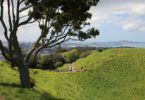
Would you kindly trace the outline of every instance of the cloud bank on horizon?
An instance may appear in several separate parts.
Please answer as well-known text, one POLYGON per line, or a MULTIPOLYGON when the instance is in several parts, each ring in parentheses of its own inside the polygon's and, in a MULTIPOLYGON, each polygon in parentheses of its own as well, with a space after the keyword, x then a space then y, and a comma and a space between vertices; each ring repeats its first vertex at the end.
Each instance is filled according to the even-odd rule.
MULTIPOLYGON (((145 0, 100 0, 100 1, 97 6, 92 8, 90 11, 93 15, 91 21, 90 19, 91 25, 91 27, 94 27, 99 28, 100 32, 100 36, 95 39, 91 39, 87 41, 109 41, 128 40, 141 41, 145 41, 145 0)), ((21 27, 18 33, 19 39, 19 40, 24 41, 35 41, 39 35, 39 29, 37 28, 37 24, 35 23, 36 24, 27 25, 23 27, 21 27)), ((0 34, 0 38, 2 38, 3 37, 1 33, 0 34)), ((0 25, 0 29, 1 31, 1 27, 0 25)))

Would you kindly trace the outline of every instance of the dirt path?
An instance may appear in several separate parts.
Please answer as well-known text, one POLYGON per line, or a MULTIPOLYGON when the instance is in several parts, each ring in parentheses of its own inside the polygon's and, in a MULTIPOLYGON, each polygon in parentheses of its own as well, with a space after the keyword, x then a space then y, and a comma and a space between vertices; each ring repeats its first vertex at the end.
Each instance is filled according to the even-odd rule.
POLYGON ((70 63, 66 65, 68 66, 68 71, 71 72, 76 72, 85 71, 86 69, 82 67, 82 68, 78 70, 79 69, 75 69, 74 65, 70 63))
POLYGON ((7 99, 3 96, 0 96, 0 100, 5 100, 7 99))
POLYGON ((75 72, 75 68, 74 68, 73 64, 69 63, 68 65, 67 63, 68 69, 68 71, 75 72))

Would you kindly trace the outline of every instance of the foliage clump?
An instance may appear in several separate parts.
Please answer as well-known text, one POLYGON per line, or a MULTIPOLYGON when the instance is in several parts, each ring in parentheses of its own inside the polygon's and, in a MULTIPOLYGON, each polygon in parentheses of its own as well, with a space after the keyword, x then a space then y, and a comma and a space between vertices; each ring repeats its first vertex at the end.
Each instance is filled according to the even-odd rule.
POLYGON ((71 63, 75 61, 79 58, 80 54, 80 52, 76 49, 74 49, 70 51, 62 54, 63 60, 64 58, 65 63, 71 63))

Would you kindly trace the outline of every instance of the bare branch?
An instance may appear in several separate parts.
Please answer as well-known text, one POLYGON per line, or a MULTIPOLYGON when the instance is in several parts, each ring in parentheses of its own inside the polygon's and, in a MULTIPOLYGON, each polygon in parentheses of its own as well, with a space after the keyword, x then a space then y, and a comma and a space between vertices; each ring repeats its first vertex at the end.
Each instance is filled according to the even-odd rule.
POLYGON ((8 56, 9 53, 7 49, 7 48, 4 47, 1 40, 0 41, 0 49, 2 53, 2 54, 5 58, 6 60, 11 61, 11 59, 9 55, 8 56))
POLYGON ((15 22, 15 15, 14 8, 14 4, 13 0, 11 0, 12 8, 13 21, 13 25, 15 22))
POLYGON ((71 38, 66 39, 65 37, 64 40, 63 40, 52 45, 47 47, 48 48, 50 48, 58 45, 69 40, 71 38))
POLYGON ((41 41, 42 37, 42 34, 37 40, 34 46, 30 51, 25 58, 25 62, 28 62, 30 58, 30 57, 38 46, 40 41, 41 41))
POLYGON ((19 13, 20 3, 19 5, 20 1, 21 0, 18 0, 17 3, 17 9, 16 7, 17 11, 17 12, 16 16, 17 18, 16 21, 17 26, 19 22, 19 13))
POLYGON ((10 28, 9 30, 12 31, 12 26, 11 15, 10 2, 10 0, 7 0, 8 13, 8 17, 9 21, 8 19, 10 28))
POLYGON ((37 21, 35 20, 33 21, 31 21, 26 24, 31 24, 37 21))
POLYGON ((20 17, 20 19, 24 18, 29 17, 28 15, 24 15, 20 17))
MULTIPOLYGON (((34 46, 30 51, 25 58, 25 62, 29 62, 29 60, 31 56, 36 49, 37 48, 39 48, 40 44, 39 46, 41 39, 42 41, 43 35, 42 33, 37 40, 34 46)), ((48 31, 51 29, 53 22, 54 21, 52 21, 50 26, 46 28, 48 28, 47 32, 48 31)), ((48 21, 47 22, 46 20, 45 25, 47 25, 48 21)), ((52 38, 52 34, 51 33, 50 40, 52 38)), ((40 22, 39 20, 39 24, 40 26, 40 22)), ((42 29, 42 31, 43 31, 43 30, 42 29)))
POLYGON ((32 18, 32 16, 30 16, 24 21, 19 23, 18 26, 21 26, 26 24, 30 22, 32 18))
POLYGON ((52 41, 54 42, 54 44, 52 43, 48 43, 43 45, 39 48, 38 48, 34 54, 33 60, 34 59, 35 60, 37 56, 37 55, 42 49, 46 48, 50 48, 60 44, 61 43, 66 42, 64 41, 68 41, 68 39, 66 39, 67 35, 66 36, 59 39, 58 39, 57 43, 56 41, 52 41), (59 40, 61 39, 64 39, 60 41, 59 40), (53 45, 50 45, 51 44, 53 45), (48 46, 49 45, 51 46, 48 46), (59 42, 58 42, 58 41, 59 41, 59 42))
POLYGON ((19 2, 19 6, 21 4, 26 0, 22 0, 19 2))
POLYGON ((1 15, 0 20, 4 29, 4 35, 7 41, 9 41, 8 34, 8 32, 6 31, 8 31, 5 23, 3 18, 4 14, 3 16, 4 12, 4 7, 3 6, 4 0, 1 0, 1 15))
MULTIPOLYGON (((66 33, 65 35, 65 31, 68 29, 65 28, 61 35, 57 37, 53 36, 51 36, 53 37, 48 40, 50 41, 48 41, 40 47, 38 48, 34 54, 34 59, 35 59, 39 51, 40 51, 44 48, 49 48, 61 43, 66 41, 68 34, 66 33), (55 39, 52 38, 56 37, 55 38, 55 39), (50 46, 49 47, 49 45, 50 45, 50 46)), ((68 31, 69 29, 71 32, 72 28, 73 27, 69 27, 68 31)))
POLYGON ((20 13, 26 10, 27 10, 33 6, 31 5, 27 5, 29 6, 25 6, 25 7, 20 9, 19 12, 20 13))

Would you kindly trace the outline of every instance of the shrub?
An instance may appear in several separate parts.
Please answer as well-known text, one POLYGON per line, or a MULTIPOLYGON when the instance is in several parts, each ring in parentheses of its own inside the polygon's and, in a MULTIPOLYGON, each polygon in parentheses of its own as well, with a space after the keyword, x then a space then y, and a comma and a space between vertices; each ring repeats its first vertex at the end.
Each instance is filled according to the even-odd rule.
POLYGON ((59 61, 54 64, 55 68, 60 67, 63 65, 63 62, 59 61))
POLYGON ((59 66, 63 65, 63 60, 61 55, 57 53, 53 53, 55 54, 47 55, 42 55, 44 56, 41 55, 38 60, 37 68, 46 69, 52 69, 50 70, 57 68, 59 66), (58 64, 58 62, 59 62, 59 63, 58 64))
POLYGON ((49 58, 46 54, 45 56, 40 56, 39 61, 38 61, 41 66, 47 66, 48 60, 49 62, 49 58))
POLYGON ((50 56, 46 55, 42 55, 44 56, 40 56, 39 60, 38 58, 38 63, 37 67, 43 69, 54 69, 53 62, 53 60, 50 56))
POLYGON ((98 52, 103 52, 103 49, 98 49, 98 52))
POLYGON ((29 65, 30 68, 36 68, 37 67, 37 63, 39 63, 35 60, 32 60, 29 65))
POLYGON ((67 50, 67 49, 62 47, 59 45, 58 47, 57 45, 56 51, 57 53, 66 52, 67 50))
POLYGON ((77 49, 73 49, 70 51, 66 52, 62 54, 63 60, 64 58, 65 63, 71 63, 75 61, 79 58, 80 54, 80 53, 77 49))

